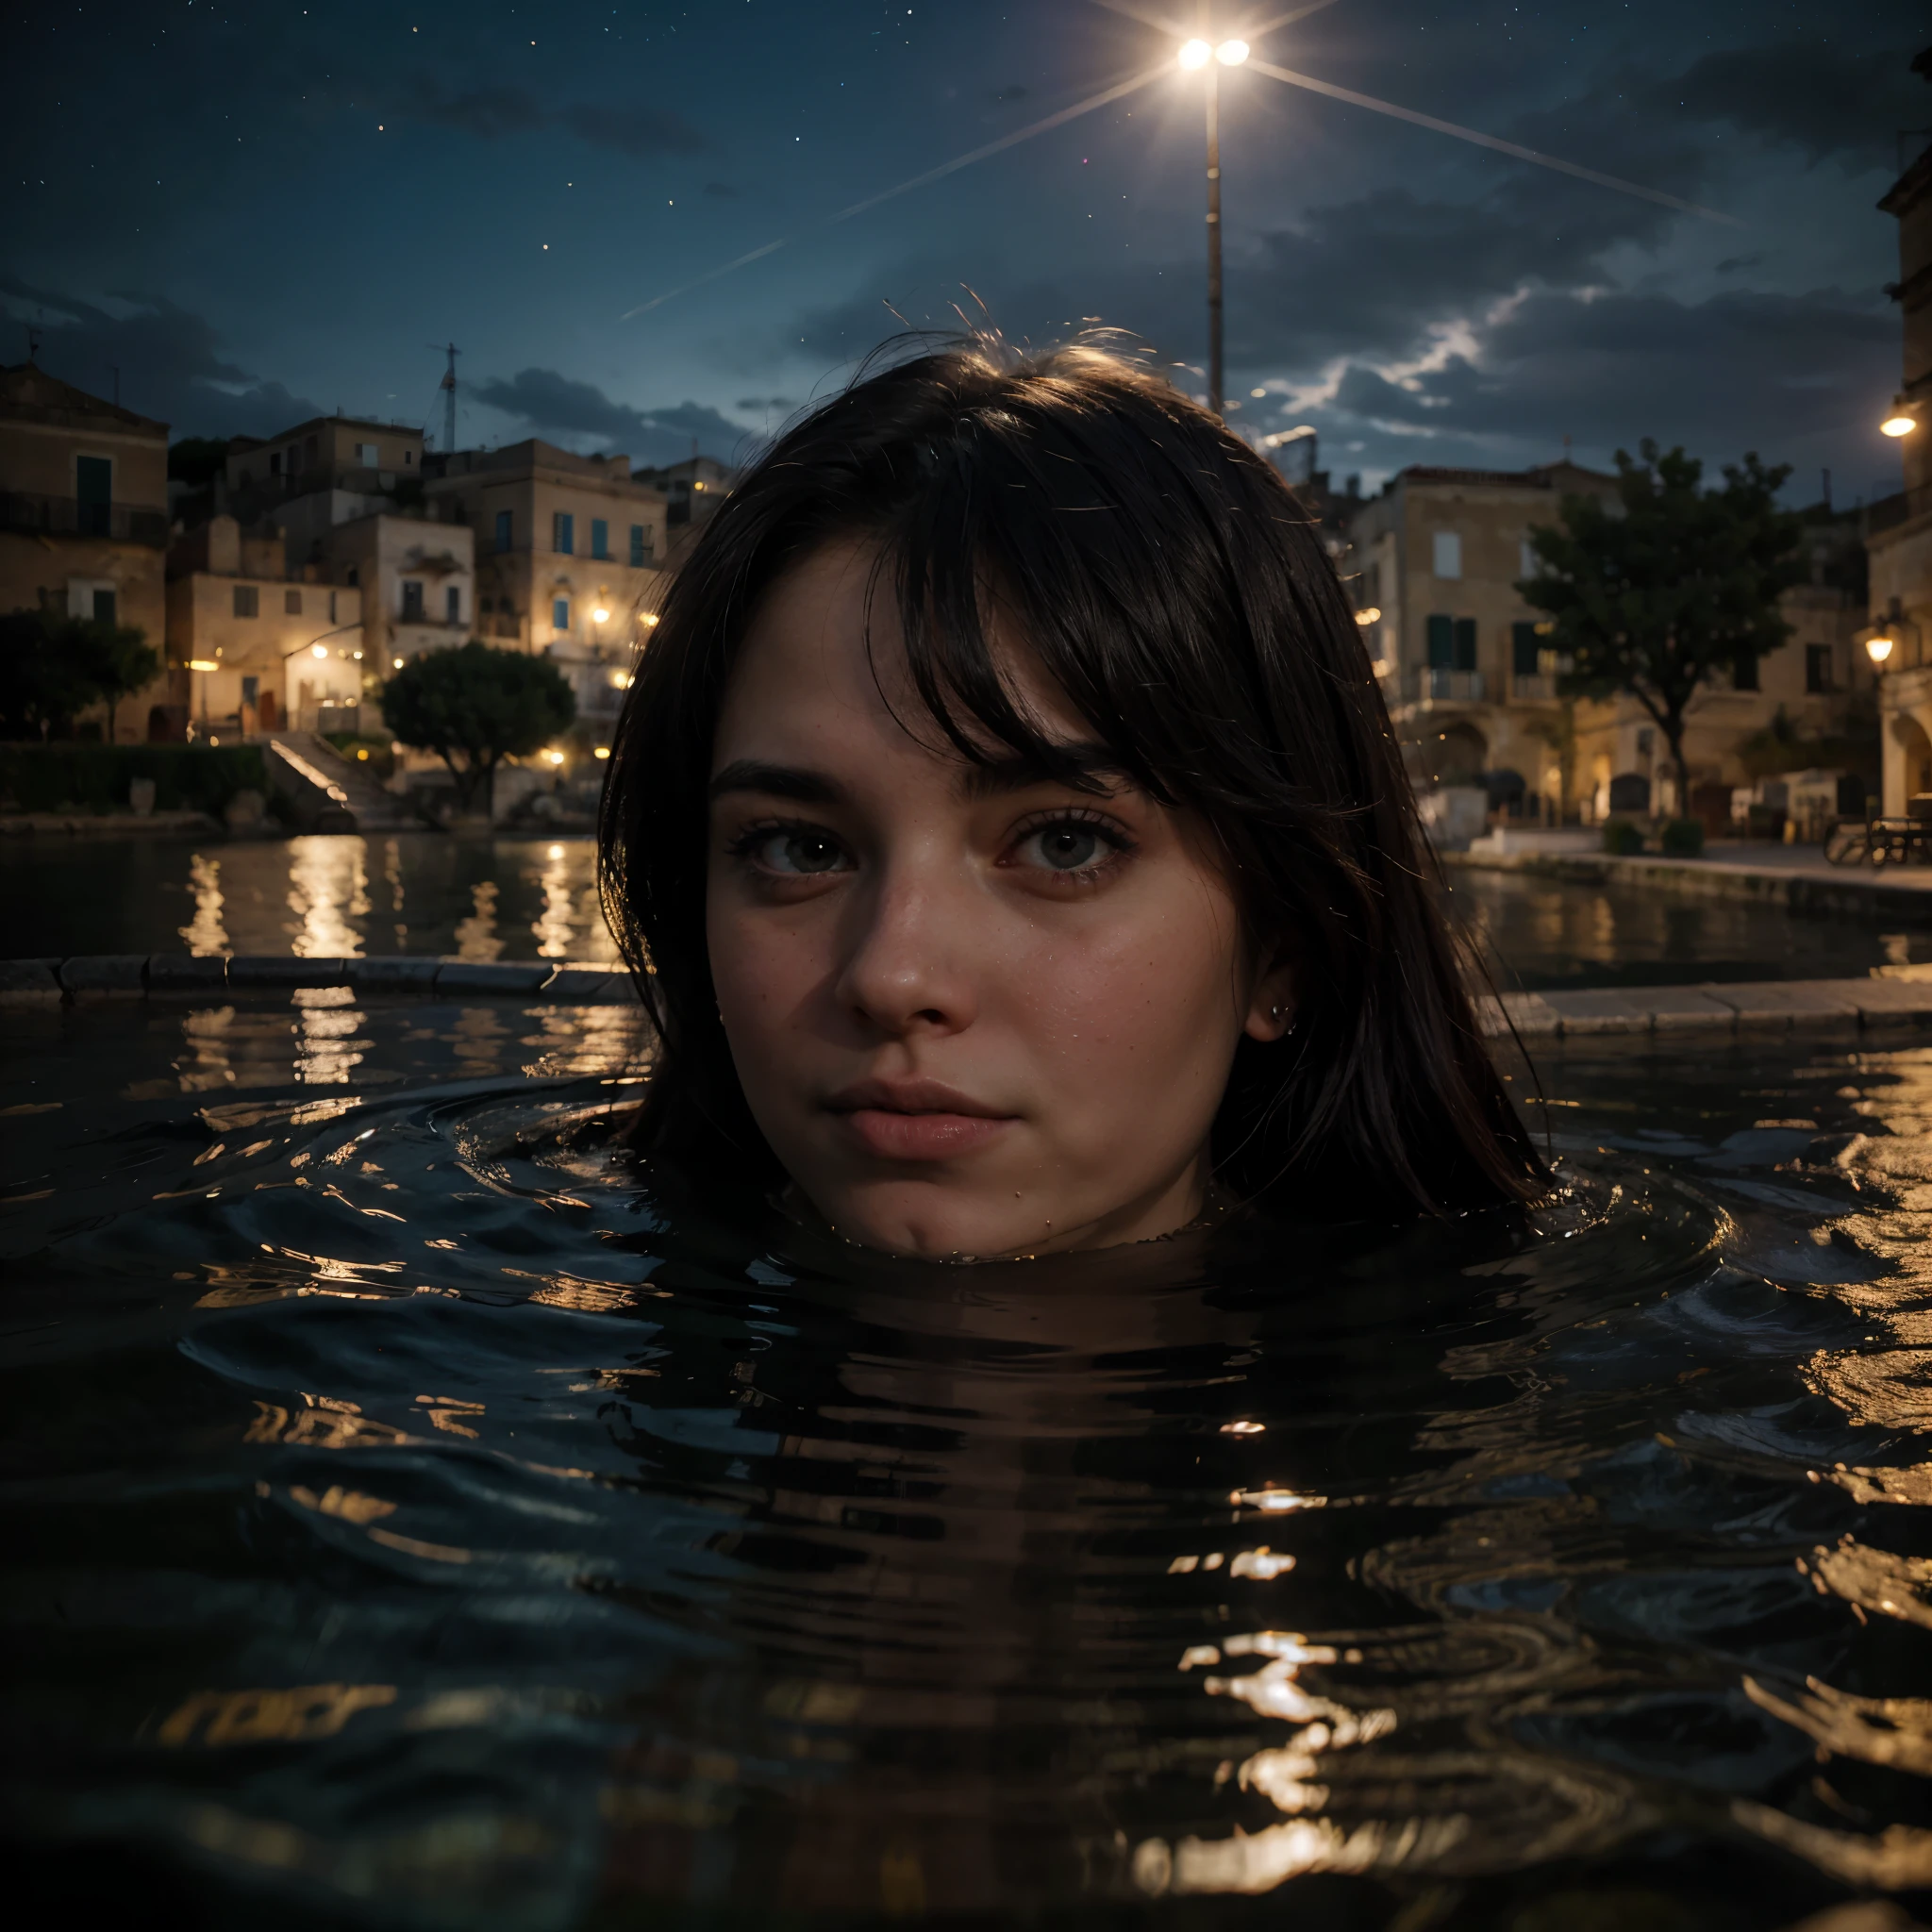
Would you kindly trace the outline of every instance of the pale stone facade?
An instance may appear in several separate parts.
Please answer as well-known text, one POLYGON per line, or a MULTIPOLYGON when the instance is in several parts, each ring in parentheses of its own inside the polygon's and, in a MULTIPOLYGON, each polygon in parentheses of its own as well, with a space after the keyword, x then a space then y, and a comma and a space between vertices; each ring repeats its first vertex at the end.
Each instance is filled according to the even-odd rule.
MULTIPOLYGON (((168 426, 81 391, 29 363, 0 371, 0 609, 42 608, 134 626, 159 651, 164 640, 163 560, 168 532, 166 476, 168 426)), ((175 736, 185 724, 184 692, 165 668, 148 689, 115 706, 114 733, 120 741, 175 736)), ((106 707, 95 707, 81 719, 82 728, 107 729, 106 707)))

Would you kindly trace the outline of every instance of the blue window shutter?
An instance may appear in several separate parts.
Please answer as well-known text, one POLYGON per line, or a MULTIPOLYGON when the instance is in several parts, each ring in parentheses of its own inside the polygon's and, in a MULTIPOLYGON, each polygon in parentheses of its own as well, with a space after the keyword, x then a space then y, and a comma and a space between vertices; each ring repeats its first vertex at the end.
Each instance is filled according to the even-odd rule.
POLYGON ((642 568, 645 562, 644 525, 631 525, 629 532, 629 563, 631 568, 642 568))
POLYGON ((1454 620, 1446 614, 1430 614, 1426 620, 1427 657, 1429 669, 1447 670, 1454 668, 1454 620))
POLYGON ((570 626, 570 607, 568 599, 558 598, 553 602, 553 627, 561 631, 567 631, 570 626))
POLYGON ((508 553, 512 547, 513 525, 513 513, 508 509, 497 512, 495 519, 495 547, 498 553, 508 553))

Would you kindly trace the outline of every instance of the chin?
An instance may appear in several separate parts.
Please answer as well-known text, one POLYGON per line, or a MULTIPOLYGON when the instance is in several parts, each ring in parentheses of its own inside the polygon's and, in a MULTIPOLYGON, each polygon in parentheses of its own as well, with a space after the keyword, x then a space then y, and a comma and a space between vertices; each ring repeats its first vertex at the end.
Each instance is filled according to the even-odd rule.
POLYGON ((855 1190, 821 1203, 821 1211, 841 1235, 871 1249, 921 1260, 991 1259, 1039 1251, 1051 1235, 1035 1215, 1019 1216, 1000 1212, 997 1205, 962 1190, 957 1196, 929 1185, 895 1183, 882 1187, 855 1190))

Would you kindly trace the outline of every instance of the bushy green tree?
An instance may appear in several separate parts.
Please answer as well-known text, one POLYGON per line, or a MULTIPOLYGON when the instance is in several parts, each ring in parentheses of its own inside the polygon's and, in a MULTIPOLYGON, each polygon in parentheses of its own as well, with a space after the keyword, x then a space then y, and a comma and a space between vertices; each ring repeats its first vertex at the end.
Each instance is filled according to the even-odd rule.
POLYGON ((480 786, 488 808, 496 767, 503 758, 530 756, 568 728, 575 717, 575 699, 567 679, 546 659, 473 641, 462 645, 425 653, 411 658, 387 681, 382 697, 383 718, 397 741, 439 755, 456 780, 459 808, 468 811, 480 786))
POLYGON ((14 739, 63 736, 82 709, 104 700, 108 708, 108 738, 112 742, 117 702, 144 687, 158 673, 161 659, 141 628, 56 614, 42 609, 23 609, 0 615, 0 736, 14 739))
POLYGON ((1724 470, 1722 489, 1702 489, 1703 465, 1677 447, 1665 454, 1646 439, 1638 460, 1618 450, 1616 499, 1565 495, 1555 526, 1531 528, 1530 542, 1542 570, 1516 586, 1524 600, 1554 620, 1549 644, 1573 661, 1557 686, 1563 695, 1603 699, 1624 693, 1635 697, 1663 734, 1676 773, 1679 813, 1689 810, 1690 786, 1683 747, 1687 710, 1698 689, 1717 675, 1747 671, 1789 635, 1777 607, 1781 591, 1801 580, 1800 519, 1775 504, 1790 466, 1765 467, 1754 453, 1724 470))

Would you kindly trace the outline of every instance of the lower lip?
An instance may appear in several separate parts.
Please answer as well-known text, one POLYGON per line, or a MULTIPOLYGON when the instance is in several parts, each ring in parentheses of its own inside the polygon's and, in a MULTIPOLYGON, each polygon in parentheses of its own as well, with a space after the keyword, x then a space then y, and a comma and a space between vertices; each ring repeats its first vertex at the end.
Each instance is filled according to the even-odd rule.
POLYGON ((906 1160, 938 1161, 974 1152, 1000 1136, 1011 1123, 1009 1119, 941 1112, 906 1113, 863 1108, 837 1116, 866 1151, 877 1158, 906 1160))

